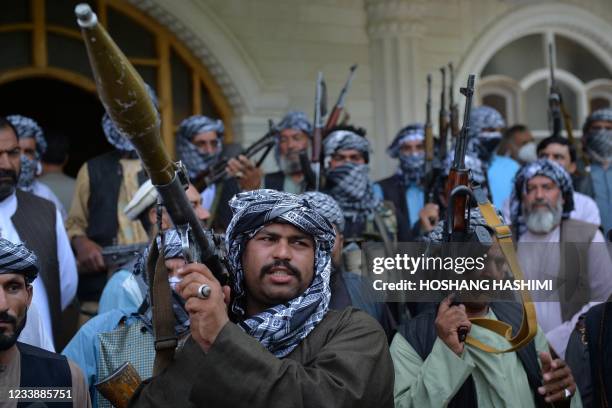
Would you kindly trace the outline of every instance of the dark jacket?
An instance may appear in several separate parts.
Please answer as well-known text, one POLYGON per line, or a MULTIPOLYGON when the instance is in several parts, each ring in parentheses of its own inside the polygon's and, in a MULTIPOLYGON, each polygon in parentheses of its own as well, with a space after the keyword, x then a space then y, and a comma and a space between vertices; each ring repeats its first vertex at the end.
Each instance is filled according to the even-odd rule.
POLYGON ((395 208, 395 212, 397 220, 398 230, 398 242, 409 242, 414 240, 419 233, 419 220, 410 220, 408 208, 409 204, 406 199, 406 188, 404 187, 402 179, 396 174, 377 182, 380 186, 383 192, 384 200, 392 202, 395 208))
POLYGON ((130 407, 214 407, 284 408, 317 407, 350 408, 393 407, 394 371, 385 335, 376 321, 363 312, 348 308, 341 312, 330 310, 325 317, 317 326, 287 357, 279 359, 272 354, 256 340, 233 323, 227 323, 221 331, 207 354, 191 338, 176 356, 174 362, 160 375, 144 382, 132 399, 130 407))

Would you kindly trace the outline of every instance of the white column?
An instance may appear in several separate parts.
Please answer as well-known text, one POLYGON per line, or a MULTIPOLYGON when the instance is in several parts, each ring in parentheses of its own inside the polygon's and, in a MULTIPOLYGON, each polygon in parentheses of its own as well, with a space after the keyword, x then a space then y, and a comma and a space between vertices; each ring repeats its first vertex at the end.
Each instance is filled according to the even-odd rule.
POLYGON ((423 122, 424 114, 424 93, 425 76, 421 74, 418 68, 420 53, 420 41, 426 30, 420 21, 425 5, 422 0, 366 0, 366 6, 368 17, 368 31, 371 41, 371 59, 374 106, 374 128, 370 133, 370 138, 374 152, 372 167, 373 174, 380 177, 389 172, 389 160, 386 154, 386 149, 400 128, 412 122, 423 122))

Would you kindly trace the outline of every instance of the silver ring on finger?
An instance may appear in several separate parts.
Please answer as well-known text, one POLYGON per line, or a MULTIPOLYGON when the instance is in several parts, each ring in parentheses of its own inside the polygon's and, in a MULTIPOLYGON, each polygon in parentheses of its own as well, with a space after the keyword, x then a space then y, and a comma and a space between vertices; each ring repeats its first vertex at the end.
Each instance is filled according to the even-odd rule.
POLYGON ((210 297, 211 291, 211 287, 207 284, 204 284, 200 285, 197 291, 197 297, 201 299, 207 299, 210 297))
POLYGON ((244 173, 241 171, 239 171, 235 173, 235 177, 239 179, 243 178, 244 177, 244 173))
POLYGON ((568 388, 564 388, 564 398, 567 399, 571 398, 572 396, 572 394, 568 388))

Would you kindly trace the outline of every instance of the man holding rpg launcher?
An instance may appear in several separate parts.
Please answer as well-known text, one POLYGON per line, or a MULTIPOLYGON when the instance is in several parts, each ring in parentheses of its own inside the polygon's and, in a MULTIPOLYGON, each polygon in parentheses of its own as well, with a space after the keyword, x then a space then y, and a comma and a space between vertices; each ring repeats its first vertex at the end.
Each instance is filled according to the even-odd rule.
POLYGON ((191 406, 222 407, 393 407, 392 395, 393 373, 384 333, 376 321, 363 312, 350 308, 339 311, 329 310, 330 292, 331 250, 334 240, 333 226, 298 195, 270 190, 256 190, 237 195, 230 203, 234 216, 228 228, 226 238, 231 272, 234 277, 232 288, 220 285, 205 265, 192 263, 178 271, 183 278, 177 289, 185 301, 191 324, 191 337, 166 370, 158 376, 146 381, 130 402, 132 407, 191 406))

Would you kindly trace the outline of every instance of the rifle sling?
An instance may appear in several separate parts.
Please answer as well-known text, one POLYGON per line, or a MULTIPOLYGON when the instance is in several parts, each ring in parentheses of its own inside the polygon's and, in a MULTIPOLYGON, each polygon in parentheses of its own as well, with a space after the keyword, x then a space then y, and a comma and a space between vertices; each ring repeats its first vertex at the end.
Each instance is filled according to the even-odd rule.
POLYGON ((165 266, 165 261, 163 248, 157 248, 157 240, 153 240, 149 258, 147 262, 148 271, 154 271, 153 279, 148 281, 153 283, 150 289, 151 295, 154 334, 155 336, 155 356, 153 372, 153 376, 158 375, 172 362, 177 344, 177 339, 174 328, 175 319, 172 307, 171 291, 168 280, 168 272, 165 266))
MULTIPOLYGON (((503 353, 515 351, 527 345, 535 336, 537 332, 537 325, 535 309, 529 291, 523 290, 521 294, 523 313, 521 325, 516 335, 512 337, 512 326, 502 321, 485 318, 470 318, 471 322, 496 333, 505 338, 510 343, 511 347, 505 350, 501 350, 491 347, 468 335, 466 339, 466 343, 481 350, 491 353, 503 353)), ((479 208, 489 227, 494 231, 514 278, 518 280, 523 280, 524 276, 518 261, 512 238, 510 227, 501 221, 494 208, 487 199, 478 203, 479 208)))

